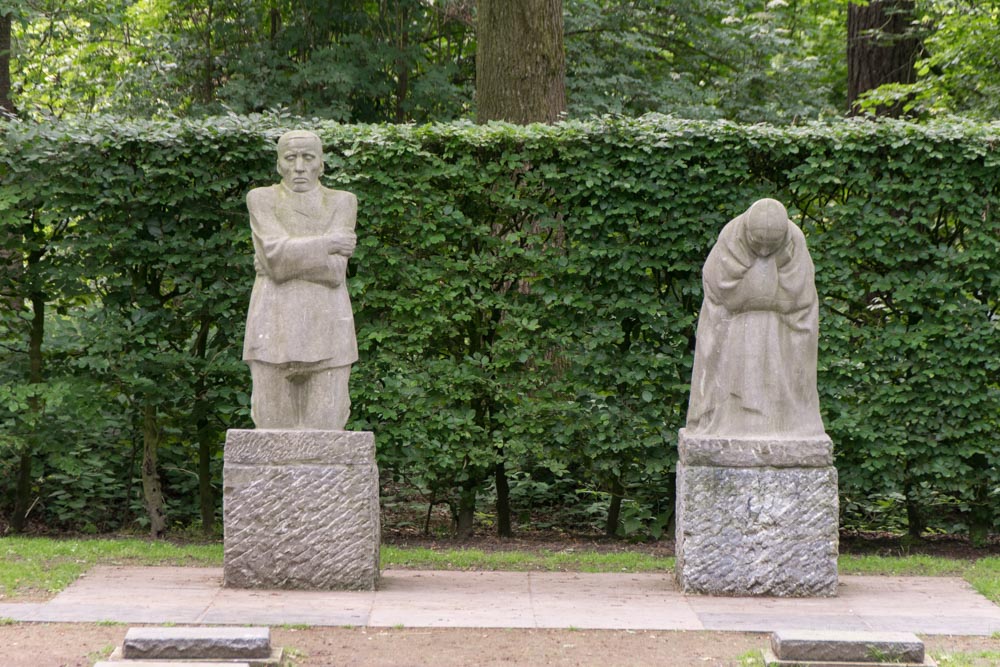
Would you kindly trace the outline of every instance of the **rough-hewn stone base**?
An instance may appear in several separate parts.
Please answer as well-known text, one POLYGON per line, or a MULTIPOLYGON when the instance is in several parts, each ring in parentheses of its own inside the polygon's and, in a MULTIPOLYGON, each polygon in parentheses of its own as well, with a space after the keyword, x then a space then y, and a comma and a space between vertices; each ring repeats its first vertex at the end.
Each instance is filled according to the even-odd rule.
POLYGON ((924 643, 914 633, 894 632, 823 631, 809 630, 777 630, 771 634, 771 649, 778 658, 783 660, 816 661, 923 663, 925 656, 924 643))
POLYGON ((378 582, 380 536, 378 482, 374 437, 370 432, 253 429, 228 431, 224 459, 224 582, 227 587, 254 588, 373 590, 378 582))
POLYGON ((269 627, 139 627, 129 629, 123 643, 123 657, 129 659, 232 659, 267 658, 271 653, 269 627))
POLYGON ((829 444, 828 438, 803 441, 800 449, 791 441, 769 441, 688 437, 682 429, 679 440, 680 460, 677 470, 677 579, 684 592, 719 595, 800 597, 835 595, 837 585, 838 517, 837 473, 819 440, 829 444), (797 449, 804 453, 803 464, 795 465, 797 449))
POLYGON ((924 643, 913 633, 891 632, 827 631, 805 630, 779 630, 772 633, 770 650, 764 651, 765 665, 771 667, 935 667, 936 663, 925 655, 924 643))

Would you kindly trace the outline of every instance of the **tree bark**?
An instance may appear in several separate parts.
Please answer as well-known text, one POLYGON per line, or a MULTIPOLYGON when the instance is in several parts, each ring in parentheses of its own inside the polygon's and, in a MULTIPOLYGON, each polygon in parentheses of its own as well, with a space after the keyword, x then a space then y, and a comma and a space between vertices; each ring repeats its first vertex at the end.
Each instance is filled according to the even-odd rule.
MULTIPOLYGON (((536 122, 549 123, 558 121, 566 111, 562 0, 478 0, 477 16, 476 93, 477 122, 484 123, 495 120, 523 124, 536 122)), ((512 536, 509 489, 503 452, 499 450, 494 472, 497 495, 497 527, 500 538, 512 536)), ((463 518, 460 508, 458 532, 462 536, 463 518)), ((494 331, 500 315, 496 312, 492 326, 494 331)), ((468 527, 471 533, 471 514, 468 527)))
POLYGON ((476 86, 477 121, 481 123, 498 120, 521 124, 536 122, 550 123, 559 120, 566 109, 562 0, 479 0, 477 25, 476 86))
MULTIPOLYGON (((31 487, 34 443, 35 437, 29 434, 20 453, 14 507, 11 519, 11 530, 15 533, 22 533, 26 526, 31 500, 31 487)), ((29 365, 29 383, 38 384, 44 381, 44 360, 42 350, 44 335, 45 309, 46 304, 45 295, 36 292, 32 294, 30 300, 33 312, 30 328, 28 345, 29 365)), ((43 407, 41 400, 37 397, 30 400, 29 410, 34 414, 39 414, 43 407)))
MULTIPOLYGON (((196 430, 196 436, 199 447, 198 471, 200 508, 203 535, 210 536, 214 533, 215 505, 215 496, 211 481, 211 462, 215 447, 215 433, 211 426, 209 415, 212 405, 204 397, 207 390, 207 383, 205 377, 201 375, 195 384, 195 395, 192 415, 196 430)), ((211 321, 203 316, 193 349, 194 356, 203 362, 207 355, 208 339, 211 327, 211 321)))
POLYGON ((620 520, 622 503, 624 495, 624 489, 617 479, 613 486, 607 515, 605 525, 605 536, 611 538, 616 537, 618 527, 620 520))
POLYGON ((504 461, 502 457, 495 466, 494 473, 497 497, 496 505, 497 517, 497 528, 498 536, 503 538, 512 537, 512 528, 510 498, 510 488, 506 473, 504 461))
POLYGON ((9 13, 0 17, 0 111, 14 116, 16 112, 11 96, 11 52, 12 42, 11 38, 13 14, 9 13))
POLYGON ((146 404, 143 409, 143 457, 141 471, 144 504, 150 523, 150 534, 152 538, 157 539, 162 538, 166 531, 166 523, 165 508, 161 484, 157 469, 157 451, 160 438, 160 431, 156 416, 155 407, 151 404, 146 404))
MULTIPOLYGON (((848 37, 847 48, 848 70, 848 106, 850 115, 858 115, 862 113, 858 103, 859 97, 864 93, 889 83, 909 84, 915 81, 914 65, 921 50, 921 40, 913 31, 914 9, 914 0, 872 0, 866 5, 849 4, 848 9, 848 37)), ((877 107, 875 115, 897 117, 903 113, 903 102, 889 106, 877 107)))
MULTIPOLYGON (((12 14, 0 15, 0 115, 16 115, 16 110, 11 97, 11 46, 12 14)), ((13 286, 23 272, 21 252, 17 250, 17 235, 12 231, 8 231, 0 244, 0 267, 7 271, 7 279, 0 283, 0 292, 7 292, 8 284, 13 286)), ((23 300, 12 294, 0 298, 0 307, 6 307, 12 312, 19 311, 23 304, 23 300)))
POLYGON ((471 488, 462 488, 460 492, 456 522, 456 536, 461 539, 466 539, 472 536, 476 503, 476 489, 473 485, 471 488))
POLYGON ((200 507, 203 534, 208 537, 214 535, 215 525, 215 495, 211 483, 211 462, 214 451, 215 440, 213 431, 209 426, 207 418, 202 417, 197 424, 197 435, 199 447, 199 463, 198 468, 200 507))

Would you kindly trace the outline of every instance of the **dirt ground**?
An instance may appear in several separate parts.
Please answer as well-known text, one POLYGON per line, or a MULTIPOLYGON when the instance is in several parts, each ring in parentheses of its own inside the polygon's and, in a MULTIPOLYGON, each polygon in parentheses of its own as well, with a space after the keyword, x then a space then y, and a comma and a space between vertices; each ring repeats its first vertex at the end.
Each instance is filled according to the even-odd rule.
MULTIPOLYGON (((273 628, 272 645, 284 647, 293 664, 302 667, 380 666, 445 667, 491 666, 573 666, 740 667, 748 654, 768 645, 768 635, 750 633, 631 631, 472 629, 273 628)), ((0 626, 0 651, 5 667, 89 667, 108 656, 124 640, 126 625, 62 624, 16 624, 0 626)), ((929 653, 936 656, 958 652, 971 654, 1000 651, 1000 639, 981 637, 928 637, 923 638, 929 653)), ((995 667, 996 662, 982 659, 971 663, 977 667, 995 667)))

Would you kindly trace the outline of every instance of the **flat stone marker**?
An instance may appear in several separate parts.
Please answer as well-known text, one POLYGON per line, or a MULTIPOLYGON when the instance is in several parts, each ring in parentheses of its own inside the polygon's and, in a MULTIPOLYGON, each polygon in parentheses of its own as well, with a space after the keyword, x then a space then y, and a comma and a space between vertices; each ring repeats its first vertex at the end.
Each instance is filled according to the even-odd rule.
POLYGON ((239 660, 267 658, 271 655, 270 630, 265 627, 143 627, 129 629, 124 640, 122 655, 127 660, 239 660))
POLYGON ((901 632, 874 632, 779 630, 771 634, 771 651, 765 651, 765 663, 768 667, 797 665, 804 667, 874 667, 884 665, 931 666, 937 664, 925 655, 923 642, 914 634, 901 632))
POLYGON ((126 666, 120 661, 102 661, 95 663, 94 667, 250 667, 250 663, 229 661, 223 662, 193 661, 151 660, 150 661, 142 660, 135 661, 129 660, 126 666))

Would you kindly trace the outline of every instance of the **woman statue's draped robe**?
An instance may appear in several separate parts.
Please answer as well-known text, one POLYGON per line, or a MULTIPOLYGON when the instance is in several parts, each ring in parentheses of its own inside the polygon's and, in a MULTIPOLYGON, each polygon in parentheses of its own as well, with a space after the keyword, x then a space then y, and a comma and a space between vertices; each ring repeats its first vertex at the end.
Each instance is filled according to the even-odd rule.
POLYGON ((784 207, 776 200, 762 200, 724 227, 703 268, 704 299, 699 317, 686 432, 690 435, 769 437, 804 437, 824 435, 816 384, 818 321, 818 302, 814 279, 814 267, 800 229, 788 220, 784 207), (770 233, 770 240, 760 240, 770 233))

